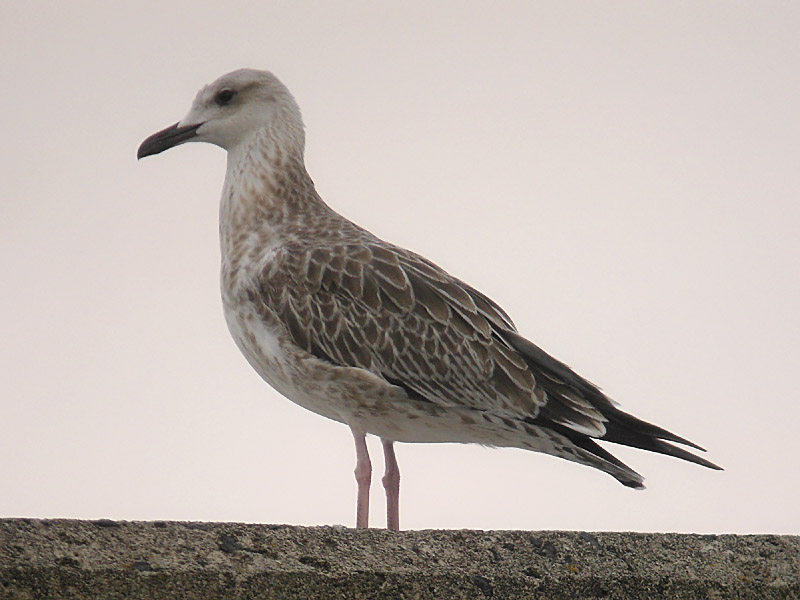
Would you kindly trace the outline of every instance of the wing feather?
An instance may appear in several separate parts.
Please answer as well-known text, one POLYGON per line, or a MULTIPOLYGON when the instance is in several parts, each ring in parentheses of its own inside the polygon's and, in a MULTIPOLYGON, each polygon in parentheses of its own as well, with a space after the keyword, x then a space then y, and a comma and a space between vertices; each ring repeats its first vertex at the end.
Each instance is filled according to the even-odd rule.
POLYGON ((297 345, 319 358, 341 365, 363 368, 405 389, 412 398, 425 400, 444 407, 468 407, 483 412, 489 421, 506 423, 510 428, 521 422, 553 430, 585 450, 618 466, 622 465, 588 438, 596 438, 675 456, 713 468, 720 468, 666 441, 700 447, 668 431, 620 411, 597 387, 520 335, 509 316, 492 300, 413 252, 382 243, 360 229, 357 243, 340 243, 311 247, 300 240, 275 249, 250 295, 278 316, 297 345))
POLYGON ((514 349, 494 335, 494 328, 513 326, 505 313, 489 300, 425 259, 403 249, 373 243, 341 244, 310 248, 299 242, 281 247, 271 258, 281 266, 264 268, 258 291, 265 303, 279 315, 298 346, 338 364, 363 368, 400 384, 430 401, 443 406, 466 406, 479 410, 489 410, 508 417, 522 419, 535 417, 545 401, 544 395, 536 392, 536 382, 530 369, 514 349))

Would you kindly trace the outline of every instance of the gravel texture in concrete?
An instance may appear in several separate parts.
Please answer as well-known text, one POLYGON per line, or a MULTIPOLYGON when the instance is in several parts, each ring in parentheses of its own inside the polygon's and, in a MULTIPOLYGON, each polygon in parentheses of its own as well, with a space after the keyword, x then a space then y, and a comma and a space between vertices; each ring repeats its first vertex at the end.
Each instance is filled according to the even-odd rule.
POLYGON ((320 598, 423 599, 545 598, 549 600, 601 598, 740 599, 800 598, 800 537, 771 535, 710 535, 508 531, 413 531, 357 530, 340 527, 307 527, 226 523, 97 521, 0 519, 0 599, 166 599, 197 600, 274 598, 283 600, 320 598))

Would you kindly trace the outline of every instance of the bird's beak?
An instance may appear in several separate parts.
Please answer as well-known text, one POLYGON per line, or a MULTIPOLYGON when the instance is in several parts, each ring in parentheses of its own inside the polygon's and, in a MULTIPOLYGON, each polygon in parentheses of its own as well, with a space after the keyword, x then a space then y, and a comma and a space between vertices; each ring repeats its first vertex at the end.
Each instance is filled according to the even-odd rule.
POLYGON ((190 140, 197 135, 197 130, 203 123, 185 126, 181 126, 177 123, 150 136, 142 142, 137 153, 137 159, 157 154, 190 140))

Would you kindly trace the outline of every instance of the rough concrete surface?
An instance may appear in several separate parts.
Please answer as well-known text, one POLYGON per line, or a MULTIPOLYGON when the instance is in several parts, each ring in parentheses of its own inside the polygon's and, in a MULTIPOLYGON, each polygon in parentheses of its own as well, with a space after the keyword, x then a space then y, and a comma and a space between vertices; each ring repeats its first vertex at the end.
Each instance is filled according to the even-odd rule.
POLYGON ((800 536, 756 535, 710 535, 501 531, 415 531, 357 530, 340 527, 304 527, 226 523, 97 521, 0 519, 0 598, 19 600, 38 599, 278 599, 347 598, 398 599, 545 598, 549 600, 601 598, 740 599, 800 598, 800 536))

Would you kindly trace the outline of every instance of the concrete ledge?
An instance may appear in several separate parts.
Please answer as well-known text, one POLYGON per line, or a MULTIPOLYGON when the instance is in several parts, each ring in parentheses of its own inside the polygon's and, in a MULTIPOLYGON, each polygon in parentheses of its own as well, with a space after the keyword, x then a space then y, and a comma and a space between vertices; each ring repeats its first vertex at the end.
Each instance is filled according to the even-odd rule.
POLYGON ((66 520, 0 519, 0 598, 17 600, 40 599, 169 599, 196 600, 270 598, 280 599, 341 598, 397 599, 506 598, 588 599, 645 598, 695 599, 718 598, 800 598, 800 536, 761 536, 501 531, 414 531, 391 533, 384 530, 356 530, 339 527, 304 527, 223 523, 82 521, 66 520))

